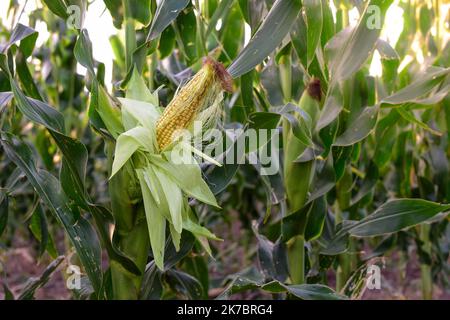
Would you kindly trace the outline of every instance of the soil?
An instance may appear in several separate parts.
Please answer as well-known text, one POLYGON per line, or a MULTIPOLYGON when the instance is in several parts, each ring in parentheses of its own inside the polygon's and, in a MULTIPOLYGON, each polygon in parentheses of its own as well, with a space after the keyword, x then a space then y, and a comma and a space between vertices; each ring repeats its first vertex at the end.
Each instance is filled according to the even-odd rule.
MULTIPOLYGON (((362 298, 371 300, 388 299, 400 300, 421 299, 420 282, 420 270, 417 258, 414 250, 411 250, 408 261, 404 262, 404 267, 401 266, 400 260, 397 253, 389 255, 383 259, 384 265, 381 271, 381 289, 366 290, 362 298)), ((52 261, 46 254, 39 260, 36 248, 36 244, 32 241, 27 241, 20 239, 14 241, 9 249, 5 250, 0 249, 0 283, 5 283, 14 295, 17 296, 30 278, 40 276, 47 265, 52 261)), ((54 273, 47 284, 36 291, 35 299, 71 299, 71 292, 66 288, 65 281, 63 276, 67 267, 66 259, 59 267, 57 272, 54 273)), ((433 296, 434 299, 450 300, 450 293, 435 285, 433 296)), ((245 296, 239 297, 245 299, 255 299, 264 297, 255 292, 249 292, 245 296)), ((3 286, 0 286, 0 299, 4 299, 4 295, 3 286)), ((243 256, 244 254, 235 251, 234 258, 243 256)), ((213 289, 214 295, 218 295, 221 291, 213 289)), ((211 270, 215 274, 219 270, 211 270)))

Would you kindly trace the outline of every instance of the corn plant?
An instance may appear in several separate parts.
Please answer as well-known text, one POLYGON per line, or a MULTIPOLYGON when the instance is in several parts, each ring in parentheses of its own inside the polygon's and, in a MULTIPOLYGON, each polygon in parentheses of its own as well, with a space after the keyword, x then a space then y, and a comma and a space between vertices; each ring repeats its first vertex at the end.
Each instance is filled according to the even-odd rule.
POLYGON ((111 84, 105 82, 105 64, 95 60, 92 41, 83 24, 90 6, 85 0, 41 1, 26 25, 16 22, 19 6, 11 2, 12 27, 1 26, 0 59, 0 170, 0 236, 11 238, 17 225, 11 212, 22 214, 39 246, 39 255, 53 260, 40 278, 30 282, 21 293, 9 291, 6 277, 4 298, 30 299, 45 284, 67 255, 68 263, 82 265, 82 287, 72 291, 75 298, 86 299, 228 298, 233 294, 280 297, 290 299, 354 299, 363 297, 369 267, 381 256, 396 250, 406 260, 408 248, 414 247, 419 258, 423 298, 432 299, 434 285, 446 286, 448 253, 449 171, 450 82, 448 22, 439 0, 431 2, 381 0, 359 1, 297 0, 256 1, 218 0, 198 1, 102 1, 118 32, 109 39, 115 56, 111 84), (383 27, 389 9, 394 6, 403 8, 404 26, 396 44, 386 39, 383 27), (44 22, 51 33, 59 35, 38 46, 35 22, 44 22), (237 270, 227 271, 226 259, 240 248, 244 253, 237 270), (279 170, 268 175, 261 156, 270 153, 279 170), (248 142, 247 132, 263 129, 267 138, 248 142), (237 223, 243 226, 242 237, 232 234, 231 240, 224 238, 237 223), (64 248, 55 244, 55 230, 64 229, 64 248), (75 28, 70 26, 72 6, 78 9, 75 28), (217 142, 208 134, 213 128, 222 130, 217 142), (86 69, 86 76, 76 75, 77 63, 86 69), (206 151, 224 145, 219 154, 206 151), (230 135, 227 130, 237 128, 240 134, 230 135), (379 62, 379 75, 370 71, 379 62), (231 154, 235 161, 222 161, 231 154), (211 270, 223 270, 219 277, 211 270))

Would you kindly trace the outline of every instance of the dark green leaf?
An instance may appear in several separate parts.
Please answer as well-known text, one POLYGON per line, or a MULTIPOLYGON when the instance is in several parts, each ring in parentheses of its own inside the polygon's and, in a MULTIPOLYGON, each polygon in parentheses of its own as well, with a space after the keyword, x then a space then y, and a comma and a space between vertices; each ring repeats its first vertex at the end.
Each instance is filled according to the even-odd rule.
POLYGON ((388 202, 380 207, 373 213, 357 223, 357 224, 350 229, 349 233, 354 236, 358 236, 363 237, 381 235, 389 233, 397 232, 401 230, 418 224, 424 222, 433 217, 438 213, 447 211, 450 209, 450 205, 444 205, 420 199, 397 199, 388 202))
POLYGON ((208 23, 208 27, 205 33, 205 37, 207 38, 213 30, 215 30, 218 21, 223 18, 226 17, 229 11, 233 6, 235 0, 221 0, 219 4, 215 11, 213 16, 211 18, 208 23))
POLYGON ((0 237, 1 237, 6 228, 8 222, 8 218, 9 206, 8 196, 4 194, 0 191, 0 237))
POLYGON ((203 290, 202 286, 199 281, 187 273, 171 269, 166 274, 169 278, 169 282, 173 282, 174 285, 177 290, 185 295, 188 299, 194 300, 201 299, 203 295, 203 290))
POLYGON ((340 136, 336 140, 333 145, 336 146, 349 146, 354 144, 362 140, 368 136, 372 132, 376 125, 378 116, 379 109, 378 105, 373 107, 367 107, 362 110, 360 114, 353 122, 348 125, 348 129, 340 136))
POLYGON ((302 14, 300 14, 293 25, 292 30, 290 35, 292 44, 297 55, 306 70, 307 68, 307 28, 306 23, 302 14))
POLYGON ((448 89, 442 92, 442 94, 436 95, 438 99, 435 97, 431 97, 431 99, 421 99, 435 88, 440 85, 445 78, 450 74, 450 68, 443 69, 443 68, 432 67, 422 74, 418 75, 416 80, 407 86, 390 96, 383 99, 381 102, 381 107, 398 106, 406 103, 427 104, 434 104, 443 99, 448 93, 448 89))
POLYGON ((29 147, 12 135, 3 132, 1 135, 1 143, 7 155, 17 166, 21 168, 45 204, 51 211, 63 226, 66 230, 72 243, 75 248, 82 263, 96 291, 100 290, 102 271, 101 273, 100 255, 101 249, 96 235, 90 224, 76 211, 68 205, 68 200, 61 188, 59 181, 47 171, 39 170, 36 167, 29 147))
POLYGON ((58 267, 64 260, 64 256, 60 256, 51 263, 47 267, 41 275, 37 278, 33 278, 29 279, 25 287, 20 294, 16 300, 30 300, 34 299, 34 295, 36 290, 37 290, 43 286, 49 281, 52 274, 56 271, 58 267))
POLYGON ((141 288, 140 299, 147 300, 156 300, 160 299, 163 291, 163 287, 161 279, 161 271, 157 267, 153 260, 147 267, 143 279, 141 288))
POLYGON ((306 241, 310 241, 320 237, 323 229, 327 212, 327 204, 325 198, 323 196, 313 201, 311 208, 308 213, 306 225, 304 235, 306 241))
POLYGON ((316 53, 317 46, 319 45, 322 31, 323 24, 322 5, 322 0, 303 0, 303 5, 306 19, 307 31, 307 66, 311 63, 316 53))
POLYGON ((248 72, 264 60, 267 56, 271 54, 289 32, 294 22, 300 11, 301 5, 301 1, 297 0, 277 0, 274 4, 258 30, 244 49, 240 53, 228 69, 230 75, 234 78, 238 77, 248 72))
POLYGON ((56 15, 60 17, 65 20, 68 20, 67 7, 63 0, 43 0, 44 4, 56 15))
POLYGON ((197 61, 199 57, 196 45, 197 35, 197 24, 195 15, 192 7, 188 7, 188 8, 182 11, 175 22, 174 26, 180 52, 182 53, 187 64, 190 65, 197 61))
POLYGON ((347 79, 360 69, 372 53, 378 39, 384 19, 384 15, 392 2, 392 0, 371 0, 367 5, 356 27, 349 27, 336 35, 327 45, 329 71, 331 76, 331 87, 334 87, 339 81, 347 79))
POLYGON ((176 19, 180 12, 187 6, 190 1, 188 0, 181 0, 177 1, 167 0, 162 0, 158 6, 146 41, 147 42, 151 41, 157 38, 172 21, 176 19))
POLYGON ((11 36, 9 40, 6 44, 2 49, 0 53, 6 53, 12 45, 20 41, 22 42, 25 40, 25 42, 20 44, 22 50, 25 56, 27 57, 31 55, 31 52, 34 47, 34 44, 37 38, 37 32, 33 29, 29 27, 23 25, 19 23, 14 29, 11 34, 11 36), (27 38, 29 38, 27 42, 26 40, 27 38))
POLYGON ((94 63, 92 49, 92 44, 89 37, 87 30, 83 29, 81 31, 77 41, 75 45, 74 52, 75 57, 78 62, 83 66, 88 69, 92 77, 95 77, 94 63))
POLYGON ((3 282, 4 296, 4 300, 11 301, 11 300, 15 300, 14 294, 11 291, 8 286, 4 283, 3 282))
POLYGON ((337 293, 333 290, 325 285, 315 284, 303 284, 299 285, 292 285, 284 286, 287 292, 300 299, 305 300, 345 300, 346 297, 337 293))

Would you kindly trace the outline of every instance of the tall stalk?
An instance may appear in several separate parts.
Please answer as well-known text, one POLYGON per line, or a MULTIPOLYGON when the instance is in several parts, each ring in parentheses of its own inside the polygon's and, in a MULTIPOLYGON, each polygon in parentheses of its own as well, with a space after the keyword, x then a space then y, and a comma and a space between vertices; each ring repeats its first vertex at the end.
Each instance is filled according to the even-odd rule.
MULTIPOLYGON (((284 119, 283 126, 284 169, 284 181, 288 206, 288 214, 292 214, 303 208, 307 201, 307 197, 315 166, 314 160, 305 162, 296 162, 297 158, 303 153, 306 147, 293 133, 288 121, 284 119)), ((305 282, 305 260, 306 258, 304 233, 300 234, 290 240, 287 244, 289 269, 291 277, 291 282, 295 284, 301 284, 305 282)), ((319 109, 318 103, 310 94, 309 89, 310 83, 302 96, 299 103, 299 107, 310 115, 314 126, 316 115, 319 109)), ((291 90, 286 86, 289 82, 284 79, 284 86, 283 93, 291 95, 291 90)), ((290 76, 290 72, 281 72, 282 76, 290 76)))
MULTIPOLYGON (((292 283, 297 284, 301 284, 305 282, 305 259, 304 240, 303 236, 297 236, 288 243, 288 256, 291 279, 292 283)), ((292 78, 291 67, 292 61, 290 52, 282 56, 279 61, 280 80, 285 103, 290 102, 292 98, 292 78)), ((289 151, 287 147, 289 143, 293 148, 295 142, 292 142, 288 137, 290 134, 290 126, 286 119, 284 125, 285 153, 284 157, 285 161, 285 181, 287 176, 294 174, 291 163, 293 160, 290 155, 295 153, 293 151, 289 151)), ((296 209, 300 209, 304 205, 305 199, 302 195, 298 194, 286 183, 286 189, 289 189, 288 196, 289 214, 292 214, 296 209)), ((301 147, 301 146, 298 141, 297 142, 297 147, 301 147)))
MULTIPOLYGON (((433 292, 433 286, 431 266, 426 263, 421 263, 420 270, 421 268, 421 276, 422 296, 424 300, 432 300, 433 292)), ((426 224, 420 225, 420 239, 422 242, 422 249, 426 254, 431 255, 431 244, 429 236, 430 232, 430 225, 426 224)))
MULTIPOLYGON (((111 263, 111 271, 113 294, 113 299, 138 299, 149 250, 150 245, 145 217, 144 207, 140 198, 138 191, 135 187, 134 177, 130 174, 132 171, 126 167, 110 180, 109 186, 112 208, 112 212, 115 219, 115 236, 119 250, 131 259, 136 265, 142 274, 138 275, 132 274, 113 261, 111 263)), ((112 155, 114 150, 114 146, 111 142, 108 147, 108 157, 111 168, 112 162, 112 155)))
MULTIPOLYGON (((343 214, 344 210, 350 207, 351 196, 352 178, 351 170, 348 165, 343 176, 340 180, 336 185, 337 201, 335 208, 335 221, 336 225, 342 223, 344 219, 343 214)), ((356 266, 355 256, 352 252, 350 253, 346 253, 340 254, 338 258, 339 264, 336 274, 336 290, 339 291, 343 289, 352 272, 356 266)), ((349 250, 354 252, 355 246, 354 239, 349 239, 349 250)))
POLYGON ((131 14, 131 11, 129 5, 129 1, 125 0, 122 0, 124 11, 125 36, 125 44, 126 48, 125 52, 126 56, 126 70, 129 70, 132 66, 132 60, 133 54, 136 48, 137 48, 137 44, 135 26, 134 20, 131 14))

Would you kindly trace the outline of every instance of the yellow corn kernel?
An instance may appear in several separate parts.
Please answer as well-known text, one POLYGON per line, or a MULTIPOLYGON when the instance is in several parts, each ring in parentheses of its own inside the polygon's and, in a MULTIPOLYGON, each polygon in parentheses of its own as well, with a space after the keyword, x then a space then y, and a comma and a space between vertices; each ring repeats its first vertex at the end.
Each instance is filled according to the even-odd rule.
POLYGON ((178 130, 187 129, 191 124, 199 113, 213 101, 215 96, 220 95, 222 90, 229 90, 231 80, 222 65, 214 61, 210 58, 207 58, 203 66, 199 72, 183 87, 179 91, 173 99, 165 109, 156 126, 157 139, 160 150, 162 150, 172 143, 174 137, 174 133, 178 130))

